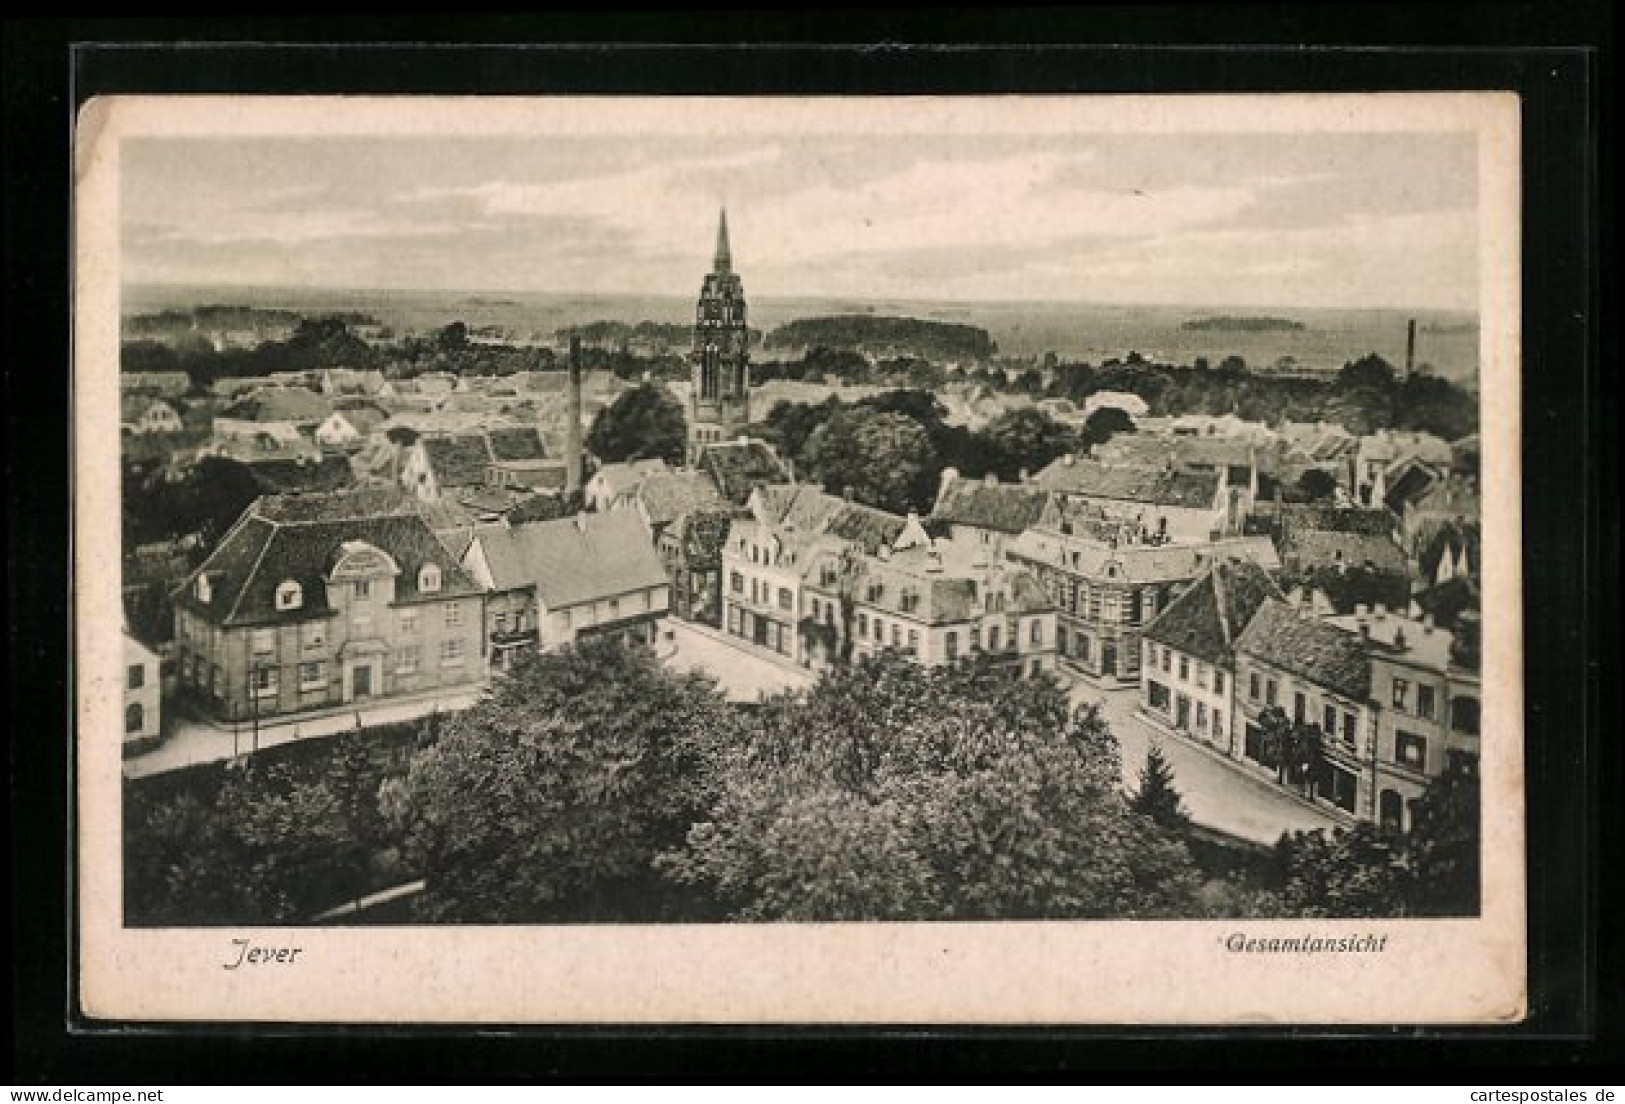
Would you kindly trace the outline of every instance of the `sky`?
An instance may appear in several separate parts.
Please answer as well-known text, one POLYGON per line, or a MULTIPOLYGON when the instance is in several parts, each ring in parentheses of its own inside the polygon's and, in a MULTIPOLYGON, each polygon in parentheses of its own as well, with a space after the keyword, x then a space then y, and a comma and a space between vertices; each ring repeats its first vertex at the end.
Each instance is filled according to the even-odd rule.
POLYGON ((1477 146, 1472 133, 1010 133, 963 134, 642 134, 380 138, 128 138, 121 147, 121 275, 126 283, 692 296, 710 265, 718 208, 727 205, 735 262, 749 297, 1076 301, 1096 303, 1473 310, 1478 300, 1477 146))

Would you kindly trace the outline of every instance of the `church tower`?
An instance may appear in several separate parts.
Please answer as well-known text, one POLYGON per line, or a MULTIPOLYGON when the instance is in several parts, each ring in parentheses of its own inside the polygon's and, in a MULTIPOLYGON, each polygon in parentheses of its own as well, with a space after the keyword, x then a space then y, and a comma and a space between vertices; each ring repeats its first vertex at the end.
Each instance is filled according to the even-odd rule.
POLYGON ((689 461, 693 463, 704 445, 734 439, 749 422, 749 398, 748 335, 746 304, 740 278, 733 270, 725 209, 721 214, 712 271, 705 276, 697 306, 693 347, 691 354, 691 394, 689 406, 689 461))

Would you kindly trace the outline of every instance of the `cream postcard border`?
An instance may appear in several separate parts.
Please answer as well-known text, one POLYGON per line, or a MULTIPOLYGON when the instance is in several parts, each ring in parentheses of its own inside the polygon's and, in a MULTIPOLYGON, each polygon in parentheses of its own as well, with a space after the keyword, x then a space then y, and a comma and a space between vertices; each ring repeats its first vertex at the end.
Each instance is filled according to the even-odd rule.
POLYGON ((89 1019, 304 1022, 645 1022, 1292 1024, 1517 1022, 1526 1012, 1520 488, 1519 101, 1512 93, 1251 95, 708 98, 703 112, 685 97, 107 97, 88 102, 77 119, 74 208, 73 604, 75 648, 80 999, 89 1019), (405 137, 664 133, 851 133, 855 130, 926 133, 1302 132, 1473 131, 1478 139, 1484 541, 1483 914, 1477 920, 1076 922, 134 930, 121 927, 121 684, 118 418, 120 141, 131 137, 357 135, 405 137), (1258 955, 1227 952, 1224 939, 1237 931, 1252 936, 1387 934, 1386 951, 1367 955, 1258 955), (255 972, 224 970, 233 937, 304 948, 295 966, 255 972))

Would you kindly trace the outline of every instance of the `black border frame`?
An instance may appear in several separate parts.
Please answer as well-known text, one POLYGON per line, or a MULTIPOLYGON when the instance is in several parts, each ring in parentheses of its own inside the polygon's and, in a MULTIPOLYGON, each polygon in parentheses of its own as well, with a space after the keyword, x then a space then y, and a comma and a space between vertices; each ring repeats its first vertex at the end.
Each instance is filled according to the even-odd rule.
POLYGON ((948 1078, 1045 1073, 1093 1078, 1108 1070, 1216 1075, 1219 1063, 1254 1080, 1263 1069, 1315 1080, 1345 1070, 1412 1080, 1426 1067, 1543 1068, 1542 1081, 1621 1053, 1619 1023, 1597 1000, 1620 1002, 1618 945, 1599 948, 1600 838, 1617 839, 1618 804, 1600 801, 1603 778, 1619 778, 1617 749, 1599 739, 1603 721, 1617 717, 1617 684, 1602 675, 1617 659, 1618 516, 1612 513, 1612 334, 1597 327, 1613 274, 1597 270, 1597 245, 1614 234, 1598 185, 1612 170, 1601 91, 1612 78, 1600 35, 1611 19, 1582 5, 1452 4, 1429 10, 1371 3, 1309 9, 1210 6, 940 13, 913 26, 896 12, 844 12, 837 33, 851 46, 829 41, 830 18, 765 12, 467 19, 312 19, 7 23, 4 34, 6 338, 10 558, 15 1077, 20 1082, 296 1082, 310 1080, 468 1081, 494 1078, 890 1076, 925 1073, 948 1078), (87 1024, 76 1016, 67 825, 72 812, 65 736, 72 724, 64 598, 68 593, 68 213, 72 110, 92 94, 115 91, 768 93, 1052 91, 1348 91, 1514 89, 1524 100, 1524 418, 1526 663, 1529 844, 1530 1021, 1506 1028, 1229 1029, 587 1028, 488 1029, 87 1024), (1045 44, 1137 38, 1156 46, 1093 48, 1045 44), (1224 48, 1223 38, 1275 45, 1224 48), (511 49, 516 41, 574 45, 511 49), (1307 48, 1317 38, 1355 48, 1307 48))

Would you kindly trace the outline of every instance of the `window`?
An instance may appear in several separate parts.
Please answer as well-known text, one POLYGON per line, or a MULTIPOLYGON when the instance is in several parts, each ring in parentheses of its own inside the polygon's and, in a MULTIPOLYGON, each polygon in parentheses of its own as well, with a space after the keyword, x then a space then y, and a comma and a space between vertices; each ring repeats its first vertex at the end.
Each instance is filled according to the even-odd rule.
POLYGON ((1426 758, 1426 741, 1422 736, 1404 731, 1396 731, 1395 760, 1401 765, 1420 771, 1424 769, 1426 758))
POLYGON ((1431 720, 1435 719, 1436 702, 1434 686, 1419 684, 1417 688, 1416 715, 1421 718, 1431 720))
POLYGON ((274 629, 254 629, 251 633, 250 641, 252 654, 256 656, 266 656, 274 653, 276 638, 274 629))
POLYGON ((1199 662, 1196 667, 1196 683, 1199 688, 1206 689, 1207 685, 1207 664, 1199 662))
POLYGON ((1357 725, 1355 713, 1346 711, 1343 715, 1343 731, 1342 738, 1344 743, 1351 748, 1357 747, 1357 725))
POLYGON ((136 664, 127 666, 127 690, 138 690, 143 688, 145 684, 145 669, 143 665, 136 664))
POLYGON ((994 652, 998 650, 1001 636, 999 626, 989 626, 987 633, 987 646, 989 651, 994 652))
POLYGON ((1179 659, 1179 671, 1178 676, 1181 681, 1188 681, 1190 672, 1188 657, 1182 655, 1179 659))
POLYGON ((464 641, 458 637, 442 641, 440 652, 442 666, 448 666, 462 665, 464 656, 464 641))
POLYGON ((418 616, 416 611, 402 612, 399 621, 399 630, 402 635, 412 636, 418 632, 418 616))
POLYGON ((279 688, 278 669, 274 667, 259 667, 254 669, 251 675, 251 683, 255 697, 268 697, 275 696, 279 688))
POLYGON ((497 613, 493 615, 493 631, 497 633, 506 633, 508 626, 508 615, 505 613, 497 613))
POLYGON ((1337 720, 1336 711, 1335 707, 1331 705, 1325 705, 1323 709, 1322 731, 1329 736, 1335 733, 1337 720))
POLYGON ((301 627, 300 633, 302 649, 308 651, 319 650, 325 646, 325 626, 320 623, 308 623, 301 627))
POLYGON ((301 690, 317 689, 324 688, 326 683, 323 662, 303 662, 299 664, 299 680, 301 690))
POLYGON ((1208 708, 1206 704, 1199 701, 1196 705, 1196 726, 1199 731, 1207 726, 1207 718, 1208 708))
POLYGON ((958 635, 956 631, 948 631, 945 636, 945 654, 947 659, 951 662, 958 658, 958 635))
POLYGON ((462 607, 454 603, 447 603, 444 607, 444 623, 446 627, 456 627, 462 625, 462 607))
POLYGON ((1166 713, 1169 707, 1170 696, 1167 687, 1157 681, 1148 681, 1147 690, 1149 705, 1166 713))
POLYGON ((1294 702, 1293 717, 1294 721, 1300 724, 1305 722, 1307 711, 1307 700, 1305 694, 1301 692, 1294 692, 1294 702))
POLYGON ((787 588, 780 587, 778 591, 778 605, 781 610, 790 610, 792 607, 792 592, 787 588))
POLYGON ((369 599, 371 595, 371 581, 366 579, 359 579, 354 582, 353 587, 353 595, 356 601, 363 601, 369 599))
POLYGON ((1250 700, 1257 701, 1260 695, 1260 679, 1257 673, 1251 673, 1249 677, 1249 696, 1250 700))
POLYGON ((1222 714, 1219 709, 1214 709, 1212 716, 1212 725, 1213 735, 1217 738, 1221 738, 1225 735, 1222 714))
POLYGON ((212 593, 211 585, 207 574, 200 574, 197 579, 196 586, 196 593, 200 602, 206 604, 211 601, 212 593))
POLYGON ((126 733, 139 733, 144 727, 144 707, 139 703, 133 703, 125 709, 125 727, 126 733))
POLYGON ((642 593, 642 609, 649 612, 653 607, 655 590, 647 590, 642 593))
POLYGON ((1042 621, 1038 619, 1034 619, 1030 625, 1030 642, 1035 645, 1041 645, 1043 641, 1042 621))
POLYGON ((891 645, 898 648, 901 644, 901 629, 898 623, 894 622, 890 624, 891 645))
POLYGON ((442 581, 442 575, 440 567, 432 563, 422 565, 418 574, 418 588, 421 593, 436 593, 441 589, 442 581))
POLYGON ((1272 706, 1277 703, 1277 683, 1275 679, 1271 678, 1266 680, 1265 689, 1265 698, 1266 704, 1272 706))
POLYGON ((618 598, 610 598, 607 604, 609 618, 618 618, 620 610, 620 603, 618 598))
POLYGON ((1217 693, 1223 693, 1225 689, 1225 673, 1221 670, 1215 668, 1213 676, 1213 690, 1217 693))
POLYGON ((1161 654, 1161 670, 1165 673, 1171 673, 1171 650, 1163 646, 1161 654))
POLYGON ((866 635, 868 630, 868 615, 864 612, 860 611, 857 615, 857 630, 859 636, 866 635))
POLYGON ((275 592, 275 607, 278 611, 299 609, 302 604, 302 588, 298 582, 291 580, 285 580, 278 585, 275 592))
POLYGON ((738 594, 742 594, 744 590, 744 579, 742 575, 739 571, 735 570, 730 572, 730 588, 733 593, 738 594))
POLYGON ((919 643, 919 635, 918 631, 914 629, 909 629, 907 636, 907 649, 910 654, 917 654, 919 643))
POLYGON ((1409 684, 1405 679, 1394 678, 1392 684, 1392 704, 1395 709, 1406 710, 1408 706, 1409 684))
POLYGON ((397 672, 403 674, 410 674, 418 671, 421 664, 421 646, 414 644, 401 646, 397 652, 397 672))

